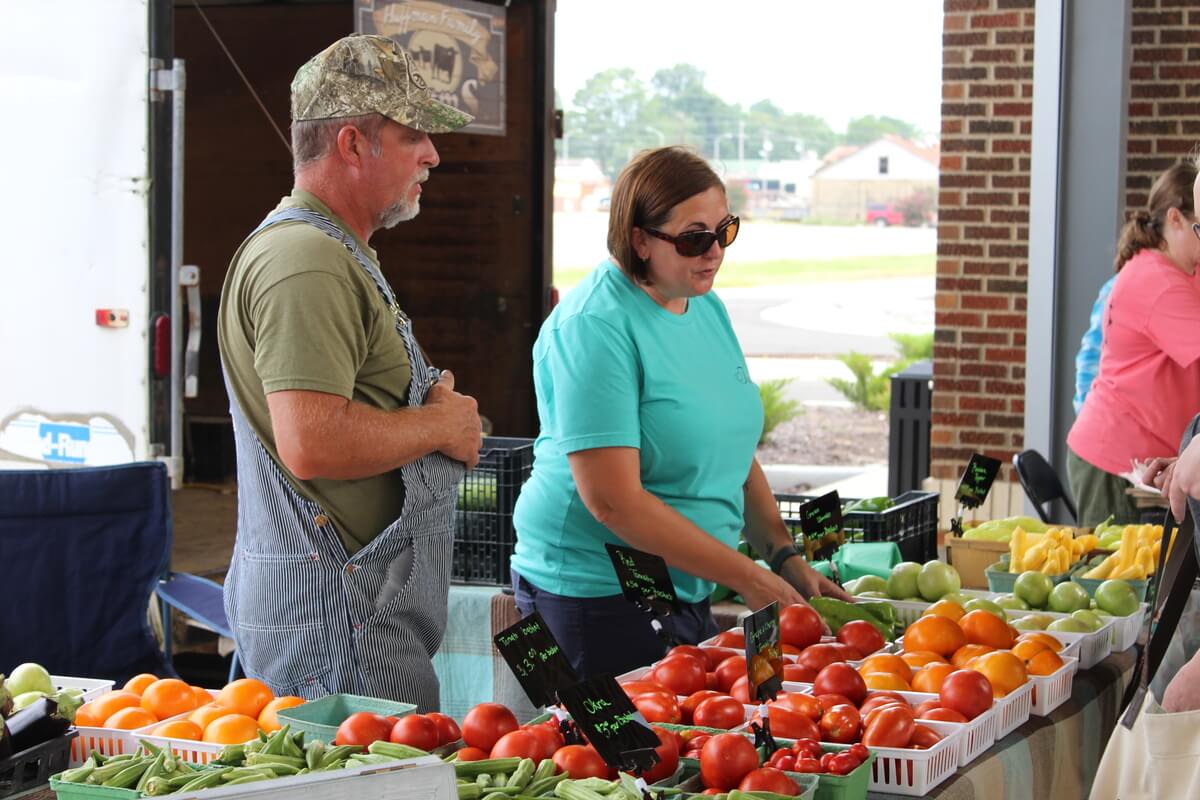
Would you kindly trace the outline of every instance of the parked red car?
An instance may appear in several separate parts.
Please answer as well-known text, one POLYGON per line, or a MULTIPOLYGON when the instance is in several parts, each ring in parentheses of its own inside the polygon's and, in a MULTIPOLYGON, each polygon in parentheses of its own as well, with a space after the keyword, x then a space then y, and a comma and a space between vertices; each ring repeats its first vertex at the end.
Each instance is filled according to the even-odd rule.
POLYGON ((869 203, 867 206, 866 223, 884 227, 892 225, 900 225, 904 223, 904 216, 894 203, 869 203))

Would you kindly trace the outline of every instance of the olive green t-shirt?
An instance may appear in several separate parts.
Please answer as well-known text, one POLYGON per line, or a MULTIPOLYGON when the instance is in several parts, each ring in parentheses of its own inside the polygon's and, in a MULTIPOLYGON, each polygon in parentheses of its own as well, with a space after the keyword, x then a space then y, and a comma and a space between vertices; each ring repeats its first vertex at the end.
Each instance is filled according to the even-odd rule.
MULTIPOLYGON (((400 516, 405 492, 399 470, 357 480, 297 479, 279 460, 265 395, 281 390, 303 390, 328 393, 389 411, 406 406, 411 369, 402 338, 395 329, 394 318, 370 276, 342 244, 309 223, 290 221, 273 225, 244 242, 232 260, 223 288, 218 319, 219 347, 228 384, 250 426, 297 491, 323 508, 350 554, 360 549, 400 516)), ((372 262, 378 266, 377 255, 314 195, 296 188, 275 210, 298 207, 318 211, 351 236, 372 262)))

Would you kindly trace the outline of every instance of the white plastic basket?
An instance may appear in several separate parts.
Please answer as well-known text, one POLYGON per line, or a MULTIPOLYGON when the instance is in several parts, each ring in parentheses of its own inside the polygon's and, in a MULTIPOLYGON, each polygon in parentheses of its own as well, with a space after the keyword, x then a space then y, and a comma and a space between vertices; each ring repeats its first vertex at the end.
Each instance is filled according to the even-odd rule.
MULTIPOLYGON (((876 598, 872 598, 870 602, 884 602, 893 606, 896 612, 897 620, 906 627, 919 619, 926 610, 932 606, 933 602, 917 601, 910 601, 876 598)), ((966 589, 959 592, 970 600, 975 598, 995 600, 1001 594, 982 590, 974 590, 966 589)))
POLYGON ((1111 647, 1112 652, 1120 652, 1128 649, 1136 644, 1146 615, 1149 607, 1147 603, 1143 603, 1136 612, 1125 617, 1112 617, 1113 628, 1112 626, 1111 647))
POLYGON ((1030 680, 1006 696, 995 701, 998 717, 996 740, 999 740, 1028 721, 1031 713, 1034 685, 1030 680))
POLYGON ((52 675, 51 679, 57 689, 73 688, 82 690, 82 702, 88 702, 111 690, 115 681, 107 680, 52 675))
MULTIPOLYGON (((998 725, 998 709, 994 707, 966 723, 946 722, 931 720, 917 720, 921 724, 936 723, 940 725, 956 726, 960 731, 961 737, 959 744, 960 755, 959 766, 965 766, 991 747, 997 739, 996 733, 998 725)), ((939 700, 939 694, 915 692, 899 692, 913 707, 928 700, 939 700)))
POLYGON ((869 790, 914 797, 924 797, 956 772, 961 760, 962 725, 958 724, 924 720, 919 723, 941 733, 944 738, 928 750, 876 747, 870 749, 875 755, 870 774, 869 790))
POLYGON ((71 740, 69 766, 73 767, 82 765, 93 750, 105 756, 113 756, 136 752, 139 746, 134 731, 85 726, 76 728, 78 735, 71 740))
MULTIPOLYGON (((217 758, 226 745, 155 735, 151 732, 159 726, 172 721, 187 719, 193 711, 189 711, 165 719, 134 731, 135 736, 159 747, 169 747, 172 754, 190 763, 197 764, 206 764, 217 758)), ((211 697, 215 700, 219 692, 215 690, 207 689, 211 697)))
POLYGON ((1033 696, 1031 710, 1032 715, 1045 716, 1071 697, 1074 677, 1078 668, 1078 659, 1064 656, 1064 666, 1048 676, 1031 676, 1030 681, 1033 685, 1033 696))
MULTIPOLYGON (((1114 618, 1106 618, 1104 625, 1095 632, 1085 633, 1076 633, 1053 631, 1045 631, 1065 642, 1077 642, 1079 651, 1062 654, 1076 656, 1080 660, 1079 669, 1088 669, 1106 658, 1112 650, 1112 646, 1114 618)), ((1040 611, 1030 611, 1026 612, 1015 612, 1013 616, 1026 616, 1030 614, 1040 614, 1056 619, 1067 618, 1070 614, 1040 611)))

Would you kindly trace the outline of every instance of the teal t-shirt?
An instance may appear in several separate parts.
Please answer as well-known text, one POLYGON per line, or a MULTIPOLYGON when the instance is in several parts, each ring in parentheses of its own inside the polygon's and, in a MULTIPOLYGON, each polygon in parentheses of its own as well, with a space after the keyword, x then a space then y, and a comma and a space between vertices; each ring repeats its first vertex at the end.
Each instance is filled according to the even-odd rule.
MULTIPOLYGON (((591 515, 581 498, 569 469, 568 453, 607 446, 639 448, 642 486, 732 550, 739 540, 744 518, 743 492, 763 424, 762 403, 723 305, 714 293, 692 298, 684 315, 669 313, 640 289, 610 260, 606 260, 564 298, 544 323, 534 347, 534 378, 540 423, 531 477, 522 489, 513 517, 517 535, 512 567, 541 590, 570 597, 599 597, 621 593, 604 543, 621 541, 591 515)), ((679 598, 690 603, 709 596, 714 584, 674 569, 670 570, 679 598)))

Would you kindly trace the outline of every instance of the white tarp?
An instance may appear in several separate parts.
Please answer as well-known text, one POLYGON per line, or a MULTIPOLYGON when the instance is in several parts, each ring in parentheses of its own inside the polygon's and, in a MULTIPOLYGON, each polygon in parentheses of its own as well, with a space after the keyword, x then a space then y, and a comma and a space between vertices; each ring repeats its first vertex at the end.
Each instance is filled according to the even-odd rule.
POLYGON ((0 239, 0 465, 14 466, 28 457, 47 463, 102 464, 146 457, 148 429, 148 88, 148 10, 146 0, 5 0, 0 33, 0 131, 0 217, 5 229, 0 239), (127 309, 130 323, 126 328, 102 328, 95 323, 97 308, 127 309))

